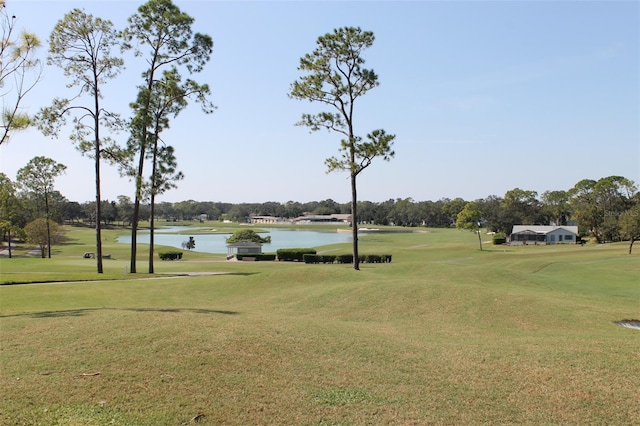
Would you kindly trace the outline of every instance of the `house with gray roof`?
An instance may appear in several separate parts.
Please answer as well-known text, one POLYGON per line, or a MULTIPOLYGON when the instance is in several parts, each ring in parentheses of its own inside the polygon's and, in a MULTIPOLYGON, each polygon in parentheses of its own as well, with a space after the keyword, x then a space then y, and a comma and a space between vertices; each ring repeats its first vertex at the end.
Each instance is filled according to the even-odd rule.
POLYGON ((569 244, 574 244, 578 242, 578 226, 572 226, 538 225, 514 225, 510 238, 510 245, 521 245, 556 244, 560 243, 569 244))

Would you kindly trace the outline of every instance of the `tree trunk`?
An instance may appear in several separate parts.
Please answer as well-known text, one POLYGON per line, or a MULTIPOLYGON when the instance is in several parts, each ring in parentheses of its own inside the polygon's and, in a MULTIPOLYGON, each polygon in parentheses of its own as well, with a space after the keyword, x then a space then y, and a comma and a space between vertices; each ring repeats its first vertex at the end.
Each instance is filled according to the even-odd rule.
POLYGON ((95 223, 96 237, 96 264, 98 273, 103 273, 102 249, 101 236, 101 198, 100 189, 99 160, 96 160, 96 219, 95 223))
POLYGON ((139 222, 140 206, 142 191, 142 181, 145 151, 144 147, 141 147, 140 157, 136 179, 136 191, 134 205, 133 216, 131 225, 132 231, 131 248, 130 273, 136 273, 137 239, 137 230, 139 222))
POLYGON ((45 201, 45 219, 47 236, 47 240, 48 258, 51 258, 51 237, 50 232, 49 213, 48 194, 46 188, 44 193, 45 201))
POLYGON ((628 249, 628 254, 632 254, 632 247, 634 243, 635 240, 633 236, 632 236, 630 240, 629 251, 628 249))
POLYGON ((150 201, 151 205, 150 206, 150 226, 149 259, 148 272, 152 275, 154 272, 154 257, 153 259, 154 251, 154 225, 155 219, 154 221, 155 209, 155 195, 152 189, 150 201))
MULTIPOLYGON (((146 120, 143 120, 143 125, 141 131, 139 143, 140 153, 136 179, 136 191, 134 203, 134 211, 132 223, 131 259, 130 270, 131 273, 136 273, 137 238, 137 230, 139 223, 140 204, 142 196, 142 189, 144 162, 146 154, 148 130, 146 124, 146 120)), ((152 92, 154 82, 155 58, 149 70, 149 75, 147 79, 147 90, 149 94, 152 92)), ((144 110, 145 114, 148 114, 150 101, 148 97, 145 101, 144 110)))
POLYGON ((478 235, 479 243, 480 247, 480 251, 483 251, 482 244, 480 226, 477 231, 478 235))
POLYGON ((353 251, 353 266, 354 270, 359 270, 359 257, 358 242, 357 207, 357 194, 356 179, 356 175, 352 171, 351 176, 351 191, 352 195, 351 208, 351 223, 352 229, 353 251))
POLYGON ((137 239, 137 227, 139 219, 139 200, 137 194, 134 203, 134 208, 132 221, 131 226, 131 238, 130 269, 130 273, 136 273, 136 265, 137 247, 136 243, 137 239))
POLYGON ((100 117, 99 116, 99 102, 96 94, 95 101, 95 111, 96 111, 94 128, 95 126, 95 151, 94 155, 95 159, 95 174, 96 196, 95 228, 96 232, 96 256, 97 272, 102 275, 103 271, 102 246, 101 235, 101 190, 100 167, 100 156, 101 152, 99 134, 100 117))
POLYGON ((8 257, 11 258, 12 258, 12 253, 11 238, 11 230, 9 227, 8 232, 8 257))

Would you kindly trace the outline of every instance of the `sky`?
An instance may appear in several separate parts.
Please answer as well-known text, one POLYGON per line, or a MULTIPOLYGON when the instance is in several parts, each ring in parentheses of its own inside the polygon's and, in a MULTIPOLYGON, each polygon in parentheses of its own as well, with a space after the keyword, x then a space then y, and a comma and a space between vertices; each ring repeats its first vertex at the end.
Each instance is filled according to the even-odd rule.
MULTIPOLYGON (((241 203, 333 200, 342 203, 351 201, 348 173, 326 173, 324 159, 339 154, 340 135, 324 131, 310 133, 308 128, 294 126, 303 114, 328 110, 315 104, 289 98, 290 85, 303 74, 297 69, 301 57, 313 51, 317 38, 340 27, 353 26, 375 33, 375 43, 363 55, 366 68, 375 70, 381 84, 356 101, 354 124, 356 133, 363 136, 378 128, 395 135, 395 157, 389 163, 377 158, 358 178, 358 199, 376 202, 407 197, 417 201, 462 198, 469 201, 493 195, 502 196, 513 188, 536 191, 568 190, 581 180, 620 175, 640 183, 640 1, 630 1, 178 1, 173 3, 195 18, 194 31, 210 34, 214 42, 213 55, 203 71, 190 77, 209 86, 216 111, 207 116, 193 103, 173 121, 163 139, 175 148, 178 166, 185 176, 176 188, 158 197, 158 203, 190 200, 241 203)), ((11 179, 35 156, 46 156, 67 166, 67 172, 55 180, 55 189, 72 202, 95 201, 94 160, 82 156, 70 142, 68 129, 55 140, 32 129, 14 134, 11 140, 0 147, 0 170, 11 179)), ((143 1, 85 1, 7 0, 7 11, 17 17, 18 27, 36 33, 44 43, 40 53, 44 61, 52 27, 76 6, 97 17, 111 20, 119 30, 143 1)), ((105 106, 128 117, 145 64, 143 59, 124 54, 126 69, 106 86, 105 106)), ((27 112, 34 114, 58 97, 71 97, 76 93, 65 86, 70 82, 56 67, 46 66, 41 81, 23 102, 27 112)), ((102 168, 102 199, 117 200, 118 195, 134 196, 134 185, 106 163, 102 168)), ((124 144, 127 133, 111 135, 124 144)))

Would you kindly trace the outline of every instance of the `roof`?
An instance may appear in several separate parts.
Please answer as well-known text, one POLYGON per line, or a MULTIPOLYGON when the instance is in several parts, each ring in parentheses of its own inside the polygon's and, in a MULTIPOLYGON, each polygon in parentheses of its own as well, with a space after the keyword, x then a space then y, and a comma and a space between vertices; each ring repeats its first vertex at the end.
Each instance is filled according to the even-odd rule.
POLYGON ((301 222, 334 222, 343 221, 343 222, 351 220, 351 214, 340 214, 320 215, 306 214, 297 218, 294 220, 301 222))
POLYGON ((227 247, 233 248, 248 247, 262 247, 262 243, 253 242, 249 241, 242 241, 238 242, 227 244, 227 247))
POLYGON ((543 225, 514 225, 513 227, 512 234, 523 233, 529 234, 533 233, 545 235, 556 230, 561 229, 567 231, 576 235, 578 234, 578 226, 565 226, 543 225))

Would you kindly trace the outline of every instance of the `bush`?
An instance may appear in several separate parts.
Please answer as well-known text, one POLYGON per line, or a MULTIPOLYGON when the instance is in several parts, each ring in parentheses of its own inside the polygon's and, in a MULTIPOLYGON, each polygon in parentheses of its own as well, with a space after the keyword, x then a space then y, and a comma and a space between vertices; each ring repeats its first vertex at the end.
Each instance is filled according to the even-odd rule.
POLYGON ((365 262, 368 263, 382 263, 382 256, 378 255, 366 255, 365 258, 365 262))
POLYGON ((343 254, 341 255, 337 255, 337 257, 336 259, 338 263, 344 264, 353 263, 353 255, 351 254, 343 254))
POLYGON ((496 245, 506 244, 506 235, 503 233, 495 233, 493 236, 492 241, 493 239, 493 244, 496 245))
POLYGON ((320 263, 319 259, 323 256, 321 256, 313 254, 304 254, 303 256, 303 260, 306 264, 319 263, 320 263))
MULTIPOLYGON (((353 263, 353 254, 329 255, 321 255, 305 254, 304 259, 305 263, 332 263, 336 262, 342 264, 346 264, 353 263)), ((359 255, 360 263, 391 263, 392 255, 388 254, 378 255, 374 254, 364 255, 359 255)))
POLYGON ((278 249, 276 253, 279 261, 302 261, 304 260, 303 256, 306 254, 310 254, 314 255, 317 253, 315 249, 307 248, 293 248, 291 249, 278 249))
POLYGON ((252 254, 246 253, 248 254, 236 254, 236 258, 241 261, 245 257, 250 258, 254 258, 256 262, 257 261, 274 261, 276 258, 276 254, 270 253, 258 253, 252 254))
POLYGON ((174 251, 170 251, 172 252, 161 252, 160 251, 159 256, 161 260, 174 260, 178 259, 178 260, 182 259, 182 252, 174 251))
POLYGON ((331 264, 335 262, 337 257, 336 255, 323 255, 322 258, 323 258, 323 262, 321 263, 327 263, 331 264))
POLYGON ((322 263, 327 264, 331 264, 335 262, 337 256, 335 255, 322 255, 308 254, 304 254, 303 257, 304 262, 308 264, 314 263, 315 264, 322 263))

